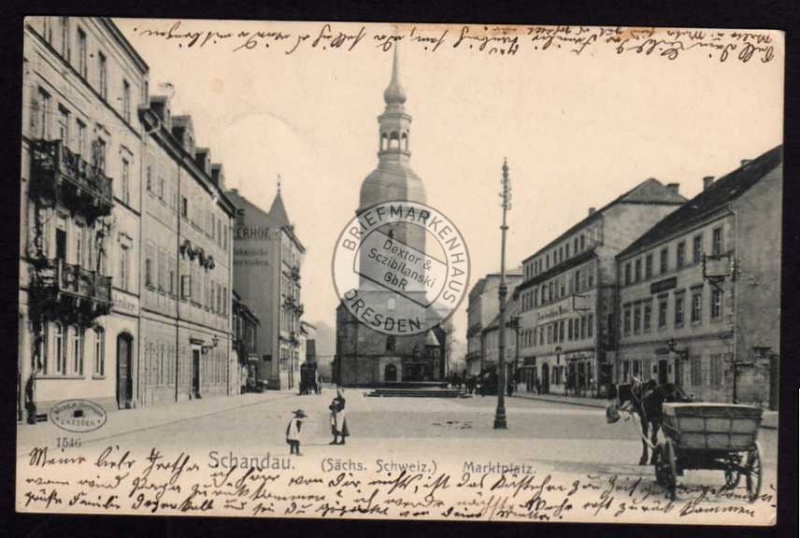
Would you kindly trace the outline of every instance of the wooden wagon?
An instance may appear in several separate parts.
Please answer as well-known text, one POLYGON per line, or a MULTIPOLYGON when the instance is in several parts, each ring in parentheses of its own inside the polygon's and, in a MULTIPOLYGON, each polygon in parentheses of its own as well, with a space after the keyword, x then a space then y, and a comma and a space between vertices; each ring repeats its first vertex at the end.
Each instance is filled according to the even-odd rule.
POLYGON ((677 476, 682 476, 685 469, 700 469, 723 470, 726 487, 732 489, 739 485, 740 479, 744 475, 749 501, 754 501, 760 493, 762 477, 761 457, 757 436, 762 417, 762 409, 750 406, 704 403, 663 403, 663 430, 666 438, 656 446, 655 472, 658 483, 666 487, 670 498, 675 500, 677 476))

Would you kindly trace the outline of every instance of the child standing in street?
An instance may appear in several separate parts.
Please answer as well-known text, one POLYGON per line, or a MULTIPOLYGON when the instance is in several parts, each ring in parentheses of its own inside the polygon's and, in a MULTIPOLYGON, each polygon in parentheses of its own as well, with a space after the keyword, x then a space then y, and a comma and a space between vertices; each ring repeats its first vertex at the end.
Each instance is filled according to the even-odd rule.
POLYGON ((286 440, 290 447, 290 454, 300 455, 301 433, 302 419, 307 417, 303 410, 296 410, 293 417, 288 424, 286 434, 286 440))

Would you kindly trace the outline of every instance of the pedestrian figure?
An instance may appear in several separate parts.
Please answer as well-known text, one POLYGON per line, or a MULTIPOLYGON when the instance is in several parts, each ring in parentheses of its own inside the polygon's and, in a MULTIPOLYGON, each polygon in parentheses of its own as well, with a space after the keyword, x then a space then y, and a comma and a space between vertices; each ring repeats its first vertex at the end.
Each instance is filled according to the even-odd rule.
POLYGON ((346 401, 343 395, 342 389, 338 387, 336 396, 332 401, 329 407, 331 414, 331 428, 333 437, 333 441, 329 444, 333 445, 338 444, 345 445, 345 437, 349 436, 349 432, 347 424, 345 407, 346 401))
POLYGON ((301 433, 302 419, 307 417, 303 410, 296 410, 293 417, 288 424, 286 432, 286 440, 290 447, 290 454, 300 455, 301 433))

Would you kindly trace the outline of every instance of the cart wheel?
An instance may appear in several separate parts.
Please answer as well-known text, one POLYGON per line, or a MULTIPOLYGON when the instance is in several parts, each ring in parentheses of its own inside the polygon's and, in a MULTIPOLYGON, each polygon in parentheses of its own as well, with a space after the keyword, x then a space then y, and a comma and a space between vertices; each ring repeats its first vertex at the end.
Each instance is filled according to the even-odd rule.
POLYGON ((727 465, 724 471, 725 477, 725 485, 726 489, 733 490, 738 486, 741 476, 741 457, 737 454, 728 457, 726 463, 727 465))
POLYGON ((667 490, 667 495, 670 500, 675 500, 676 496, 677 478, 677 466, 675 450, 671 439, 666 439, 664 447, 664 452, 663 456, 665 468, 665 479, 667 490))
POLYGON ((745 468, 746 478, 746 483, 749 499, 752 502, 756 500, 760 493, 762 478, 762 471, 760 457, 760 447, 757 441, 755 447, 755 448, 748 453, 746 469, 745 468))

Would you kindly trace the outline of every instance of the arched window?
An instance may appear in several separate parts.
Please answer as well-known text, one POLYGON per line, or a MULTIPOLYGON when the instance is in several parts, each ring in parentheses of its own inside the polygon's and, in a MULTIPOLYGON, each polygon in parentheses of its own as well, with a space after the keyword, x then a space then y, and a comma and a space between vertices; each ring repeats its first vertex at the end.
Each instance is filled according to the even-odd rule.
POLYGON ((395 351, 396 341, 395 337, 391 335, 387 337, 386 344, 386 351, 389 352, 393 352, 395 351))
POLYGON ((403 150, 408 150, 409 146, 409 141, 408 134, 404 132, 401 136, 402 146, 403 150))
POLYGON ((71 334, 71 354, 73 362, 72 367, 72 373, 75 374, 82 375, 84 371, 83 364, 84 364, 83 349, 83 334, 79 326, 73 325, 70 330, 71 334))
POLYGON ((66 363, 64 343, 64 332, 62 324, 56 321, 53 325, 53 349, 55 374, 64 375, 66 372, 66 363))
POLYGON ((388 138, 386 134, 387 133, 382 133, 380 141, 380 150, 382 151, 388 148, 388 138))
POLYGON ((104 346, 104 329, 98 327, 93 330, 94 337, 93 348, 94 353, 93 362, 94 362, 93 369, 94 376, 105 376, 104 346))
POLYGON ((391 148, 395 148, 399 149, 400 147, 400 141, 398 132, 394 131, 390 133, 389 146, 391 148))

